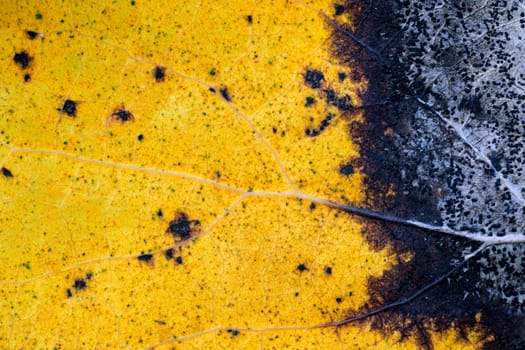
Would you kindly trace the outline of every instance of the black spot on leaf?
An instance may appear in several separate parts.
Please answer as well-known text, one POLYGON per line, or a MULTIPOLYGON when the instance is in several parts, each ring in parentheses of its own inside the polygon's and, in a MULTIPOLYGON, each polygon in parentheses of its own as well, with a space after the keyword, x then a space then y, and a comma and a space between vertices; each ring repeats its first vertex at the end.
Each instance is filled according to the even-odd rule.
POLYGON ((239 330, 235 329, 229 329, 226 331, 232 335, 232 337, 238 336, 239 334, 239 330))
POLYGON ((78 279, 75 279, 73 286, 76 291, 77 289, 77 291, 85 289, 87 287, 87 283, 84 279, 80 278, 76 278, 78 279))
POLYGON ((458 106, 460 110, 466 110, 471 112, 475 114, 480 114, 483 110, 481 104, 481 100, 479 95, 472 95, 474 96, 470 96, 467 98, 463 98, 458 106))
POLYGON ((142 262, 150 262, 153 258, 153 254, 149 253, 141 253, 138 257, 137 259, 142 262))
POLYGON ((341 166, 339 170, 340 174, 344 175, 345 176, 349 176, 353 174, 354 173, 354 169, 352 165, 348 163, 341 166))
POLYGON ((2 167, 1 170, 4 177, 8 178, 12 178, 13 176, 12 172, 8 169, 6 167, 2 167))
POLYGON ((227 88, 221 88, 220 91, 221 96, 227 101, 229 102, 231 101, 231 97, 227 88))
POLYGON ((68 288, 66 291, 67 298, 71 298, 73 295, 72 291, 70 291, 72 290, 68 288))
POLYGON ((174 254, 174 249, 172 248, 170 248, 166 250, 165 249, 164 254, 167 260, 171 260, 172 259, 174 254))
POLYGON ((252 15, 248 15, 247 17, 246 15, 246 18, 249 24, 252 24, 253 23, 253 19, 252 15))
POLYGON ((344 6, 340 4, 336 4, 335 6, 334 4, 335 15, 338 16, 342 15, 344 13, 345 9, 345 7, 344 6))
POLYGON ((132 113, 124 108, 117 108, 112 114, 115 120, 119 121, 125 123, 123 122, 133 121, 134 119, 134 117, 132 113))
POLYGON ((31 75, 29 74, 24 74, 24 82, 26 82, 26 83, 31 81, 31 75))
POLYGON ((30 30, 26 30, 25 32, 28 38, 31 40, 35 39, 38 35, 38 32, 30 30))
POLYGON ((328 266, 326 266, 324 270, 325 274, 330 276, 331 274, 332 276, 332 267, 328 266))
POLYGON ((181 256, 177 256, 175 259, 175 262, 180 265, 183 264, 183 260, 181 256))
POLYGON ((144 135, 143 134, 139 134, 137 137, 138 142, 139 141, 143 141, 144 139, 144 135))
POLYGON ((303 106, 307 107, 310 107, 315 104, 315 99, 313 97, 309 96, 307 97, 306 98, 305 105, 303 106))
POLYGON ((309 269, 307 267, 304 263, 299 264, 297 267, 297 269, 299 272, 303 272, 309 269))
POLYGON ((13 58, 15 63, 21 67, 22 69, 26 69, 29 66, 30 62, 34 59, 25 51, 21 51, 23 52, 15 53, 15 54, 13 58))
POLYGON ((200 224, 200 220, 190 220, 187 215, 183 212, 176 212, 174 219, 170 222, 166 232, 170 234, 174 237, 176 241, 183 241, 188 239, 199 231, 200 224))
POLYGON ((77 113, 77 102, 74 101, 69 99, 66 99, 64 102, 62 107, 57 110, 63 113, 65 113, 69 116, 72 117, 76 117, 77 113))
POLYGON ((166 68, 161 66, 156 66, 153 72, 153 76, 154 76, 156 82, 163 82, 165 79, 166 68))
POLYGON ((346 79, 347 75, 347 74, 343 72, 339 72, 338 74, 338 78, 340 82, 342 82, 346 79))
POLYGON ((325 79, 324 76, 320 71, 316 70, 307 69, 306 74, 305 72, 304 78, 305 84, 309 86, 314 89, 318 89, 321 87, 322 81, 326 80, 325 79))

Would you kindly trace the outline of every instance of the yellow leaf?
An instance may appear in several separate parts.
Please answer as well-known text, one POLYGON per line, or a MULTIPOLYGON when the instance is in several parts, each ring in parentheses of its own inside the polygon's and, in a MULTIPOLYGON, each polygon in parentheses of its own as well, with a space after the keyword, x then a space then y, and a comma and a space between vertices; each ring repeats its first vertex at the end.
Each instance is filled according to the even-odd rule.
MULTIPOLYGON (((151 2, 133 1, 3 2, 0 20, 0 96, 0 162, 13 176, 0 176, 1 214, 0 342, 4 348, 135 348, 160 346, 180 348, 296 348, 407 349, 419 346, 416 338, 402 339, 401 332, 385 333, 365 321, 338 327, 323 327, 326 323, 339 321, 367 307, 370 278, 378 278, 400 261, 411 261, 408 253, 398 257, 389 246, 373 250, 362 233, 365 222, 328 205, 328 201, 365 206, 364 175, 358 167, 341 171, 360 155, 348 132, 349 120, 360 122, 359 112, 348 115, 324 100, 304 78, 322 71, 324 81, 340 96, 347 95, 356 106, 366 81, 337 78, 340 71, 350 75, 353 69, 331 55, 333 29, 322 14, 333 15, 334 4, 324 1, 292 2, 194 1, 151 2), (28 65, 14 62, 15 53, 23 56, 28 65), (323 137, 310 137, 317 130, 323 137)), ((460 338, 455 328, 430 334, 436 348, 480 348, 479 329, 473 326, 468 339, 460 338)))

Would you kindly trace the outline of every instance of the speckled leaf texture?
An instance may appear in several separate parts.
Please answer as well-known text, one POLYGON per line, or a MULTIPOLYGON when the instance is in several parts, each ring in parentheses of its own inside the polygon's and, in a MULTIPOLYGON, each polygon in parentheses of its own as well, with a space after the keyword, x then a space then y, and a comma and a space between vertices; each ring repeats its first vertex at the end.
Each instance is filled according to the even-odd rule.
POLYGON ((524 247, 525 181, 523 173, 525 118, 523 114, 525 3, 516 1, 271 1, 0 1, 0 349, 522 349, 524 345, 524 247))

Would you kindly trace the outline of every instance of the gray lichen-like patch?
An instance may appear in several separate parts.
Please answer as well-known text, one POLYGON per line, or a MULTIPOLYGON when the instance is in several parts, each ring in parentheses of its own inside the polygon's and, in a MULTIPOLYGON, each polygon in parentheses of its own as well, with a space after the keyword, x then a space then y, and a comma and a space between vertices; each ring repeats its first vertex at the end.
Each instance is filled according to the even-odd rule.
MULTIPOLYGON (((407 193, 425 193, 436 198, 443 225, 458 230, 471 232, 481 237, 506 237, 510 235, 524 235, 525 215, 525 59, 525 3, 518 1, 485 0, 449 1, 420 0, 416 1, 398 1, 403 46, 397 59, 408 71, 408 89, 419 104, 418 109, 395 128, 395 138, 406 164, 418 165, 400 171, 407 180, 403 187, 407 193)), ((519 314, 525 312, 525 243, 512 243, 489 247, 476 261, 480 272, 479 288, 485 288, 493 300, 504 301, 510 313, 519 314)))

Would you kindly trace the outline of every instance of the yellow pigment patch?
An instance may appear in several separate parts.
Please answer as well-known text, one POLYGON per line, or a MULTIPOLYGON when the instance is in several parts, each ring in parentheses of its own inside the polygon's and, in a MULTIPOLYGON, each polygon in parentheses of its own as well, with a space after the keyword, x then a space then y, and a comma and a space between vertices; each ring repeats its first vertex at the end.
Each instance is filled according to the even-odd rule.
MULTIPOLYGON (((0 19, 0 116, 0 162, 14 177, 0 175, 0 259, 4 271, 0 283, 0 343, 7 348, 146 348, 150 346, 196 348, 319 348, 406 349, 416 347, 412 340, 400 342, 397 334, 386 336, 364 325, 352 324, 339 328, 315 328, 325 323, 343 319, 366 304, 368 278, 381 276, 396 260, 388 248, 372 252, 362 235, 361 221, 344 213, 300 199, 302 195, 359 205, 366 198, 362 175, 357 168, 345 174, 339 170, 360 156, 348 134, 348 122, 361 120, 359 114, 342 111, 326 100, 325 93, 304 84, 308 68, 324 72, 323 89, 331 89, 339 96, 348 95, 354 105, 359 105, 358 93, 367 87, 364 81, 338 79, 340 72, 351 77, 352 71, 329 56, 331 29, 317 10, 332 15, 334 5, 323 1, 301 2, 185 1, 158 3, 131 0, 108 2, 12 2, 3 4, 0 19), (305 130, 317 126, 330 113, 330 122, 317 137, 307 136, 305 130), (174 225, 178 214, 184 213, 193 231, 174 225), (15 54, 27 54, 28 65, 16 64, 15 54), (75 105, 74 113, 65 107, 68 100, 75 105), (163 79, 156 79, 156 67, 161 68, 163 79), (27 30, 38 32, 32 40, 27 30)), ((462 348, 453 330, 433 337, 436 347, 462 348)), ((479 340, 472 338, 473 349, 479 340)))

